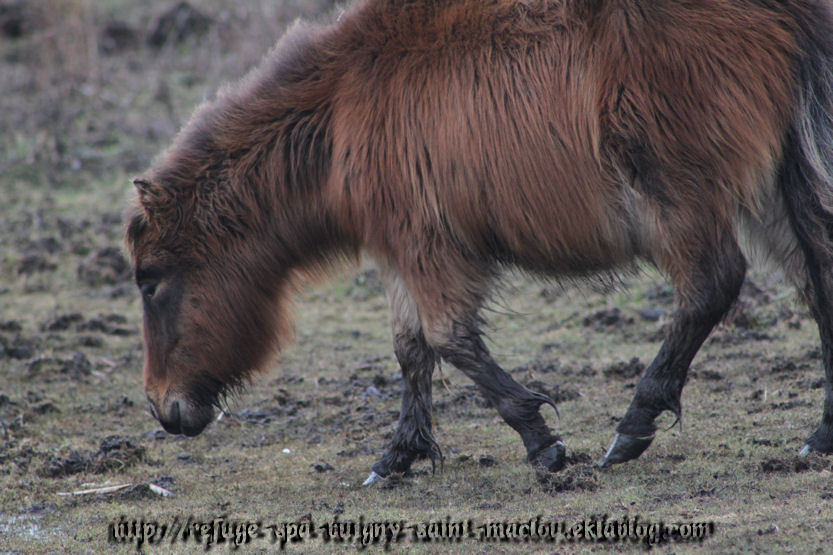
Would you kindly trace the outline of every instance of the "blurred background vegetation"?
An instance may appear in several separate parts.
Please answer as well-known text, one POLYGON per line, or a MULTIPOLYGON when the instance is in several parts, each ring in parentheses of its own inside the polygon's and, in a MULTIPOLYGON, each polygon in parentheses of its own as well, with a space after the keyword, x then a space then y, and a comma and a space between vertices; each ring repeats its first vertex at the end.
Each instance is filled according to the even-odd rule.
POLYGON ((245 0, 234 2, 219 0, 163 0, 140 2, 128 0, 0 0, 0 294, 5 294, 6 312, 16 312, 24 293, 76 290, 84 286, 119 286, 112 296, 130 295, 127 263, 121 253, 122 215, 131 182, 170 141, 202 99, 211 98, 223 83, 239 79, 269 51, 288 25, 298 18, 316 19, 333 10, 332 0, 245 0))
POLYGON ((239 78, 267 52, 289 23, 297 17, 314 18, 332 9, 332 0, 195 0, 189 3, 170 0, 139 2, 128 0, 0 0, 0 171, 0 186, 5 194, 13 186, 56 188, 84 187, 92 181, 119 181, 142 170, 173 136, 199 101, 212 95, 223 82, 239 78))

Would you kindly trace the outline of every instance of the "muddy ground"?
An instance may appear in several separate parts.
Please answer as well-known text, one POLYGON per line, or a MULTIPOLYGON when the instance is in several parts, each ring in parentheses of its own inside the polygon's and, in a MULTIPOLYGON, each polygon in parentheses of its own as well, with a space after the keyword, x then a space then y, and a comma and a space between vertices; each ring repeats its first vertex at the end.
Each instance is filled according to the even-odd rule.
MULTIPOLYGON (((672 306, 672 294, 659 275, 645 269, 606 295, 590 287, 556 286, 513 275, 502 298, 489 313, 491 346, 498 360, 522 383, 552 395, 559 403, 560 419, 549 409, 544 415, 568 443, 569 466, 559 474, 542 482, 525 462, 521 442, 458 371, 446 364, 434 377, 434 417, 446 462, 435 474, 427 462, 416 464, 414 472, 366 489, 360 484, 391 436, 398 413, 401 376, 391 350, 386 301, 374 269, 358 267, 298 296, 296 341, 267 373, 229 402, 229 411, 200 436, 192 439, 166 435, 149 415, 141 385, 140 305, 121 246, 122 212, 130 181, 171 138, 196 104, 223 82, 240 77, 296 16, 313 17, 332 8, 329 2, 209 1, 196 3, 63 0, 59 2, 0 0, 0 437, 0 552, 134 550, 137 542, 127 532, 133 522, 168 524, 163 545, 142 544, 144 552, 196 551, 209 539, 193 522, 260 522, 264 537, 252 538, 249 549, 271 549, 287 521, 318 535, 286 548, 338 552, 359 547, 349 523, 404 520, 406 525, 471 521, 471 534, 442 546, 418 541, 421 526, 405 530, 397 546, 419 552, 629 550, 644 546, 628 542, 571 544, 477 541, 486 523, 622 521, 707 524, 703 542, 668 540, 661 551, 824 552, 833 536, 833 457, 796 455, 821 416, 822 376, 815 324, 776 275, 753 273, 736 310, 711 336, 693 364, 683 398, 684 422, 660 434, 639 461, 602 471, 597 466, 629 401, 639 375, 658 349, 672 306), (341 529, 345 543, 327 534, 341 529), (342 528, 320 528, 338 521, 342 528)), ((671 427, 674 418, 664 415, 661 428, 671 427)))

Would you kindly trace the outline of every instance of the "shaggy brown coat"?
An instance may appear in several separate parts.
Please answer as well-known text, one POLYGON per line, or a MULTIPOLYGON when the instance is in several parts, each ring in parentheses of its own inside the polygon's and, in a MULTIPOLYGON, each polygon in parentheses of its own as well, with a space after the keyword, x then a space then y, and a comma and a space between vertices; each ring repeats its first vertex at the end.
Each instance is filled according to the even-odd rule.
POLYGON ((140 194, 129 215, 127 239, 145 301, 146 387, 154 414, 171 432, 198 433, 210 419, 212 402, 263 364, 289 331, 286 303, 293 276, 322 273, 340 260, 355 260, 364 251, 379 264, 391 299, 395 347, 406 381, 400 425, 390 450, 373 468, 380 475, 407 469, 418 456, 441 457, 430 430, 430 375, 440 356, 467 373, 522 437, 531 461, 556 470, 563 462, 563 443, 550 433, 537 408, 550 399, 521 387, 492 360, 480 337, 480 311, 504 268, 513 267, 554 278, 612 276, 642 259, 666 272, 677 293, 678 308, 662 349, 642 379, 606 463, 637 457, 653 438, 655 417, 665 409, 680 415, 680 395, 688 366, 703 340, 737 297, 747 263, 738 243, 742 231, 756 249, 784 266, 808 301, 820 325, 827 379, 824 420, 807 444, 820 451, 833 452, 833 311, 833 219, 833 17, 828 0, 657 0, 361 0, 329 26, 294 25, 256 71, 199 108, 167 152, 136 183, 140 194))

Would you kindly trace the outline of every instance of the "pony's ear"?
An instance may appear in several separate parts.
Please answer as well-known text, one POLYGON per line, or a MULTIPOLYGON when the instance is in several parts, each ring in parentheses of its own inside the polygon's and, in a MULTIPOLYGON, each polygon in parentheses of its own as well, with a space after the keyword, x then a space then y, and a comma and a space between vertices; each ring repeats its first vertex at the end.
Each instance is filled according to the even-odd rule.
POLYGON ((169 199, 170 193, 162 187, 155 184, 150 180, 146 178, 141 177, 133 180, 133 183, 136 188, 141 206, 146 209, 158 207, 169 199))
POLYGON ((144 205, 154 196, 153 186, 150 180, 141 177, 133 180, 133 184, 136 188, 141 204, 144 205))
POLYGON ((148 193, 152 186, 150 181, 144 178, 135 178, 133 181, 134 186, 136 187, 137 191, 141 197, 148 193))

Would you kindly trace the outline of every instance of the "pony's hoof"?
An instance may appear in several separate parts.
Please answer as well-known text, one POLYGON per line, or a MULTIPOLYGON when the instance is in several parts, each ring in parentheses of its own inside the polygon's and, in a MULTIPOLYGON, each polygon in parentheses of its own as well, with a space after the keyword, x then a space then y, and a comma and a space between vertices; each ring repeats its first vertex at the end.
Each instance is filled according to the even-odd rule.
POLYGON ((818 441, 815 437, 810 437, 799 453, 799 456, 806 456, 813 452, 819 453, 823 455, 829 455, 833 454, 833 442, 818 441))
POLYGON ((561 439, 550 446, 542 450, 536 455, 531 462, 534 467, 539 471, 554 472, 558 472, 565 466, 566 460, 566 445, 561 439))
POLYGON ((381 476, 374 471, 371 471, 371 472, 367 479, 363 482, 362 486, 369 486, 383 479, 381 476))
POLYGON ((651 443, 654 437, 653 435, 645 437, 636 437, 624 434, 617 433, 613 443, 605 455, 600 465, 603 468, 628 461, 639 457, 648 447, 651 443))

